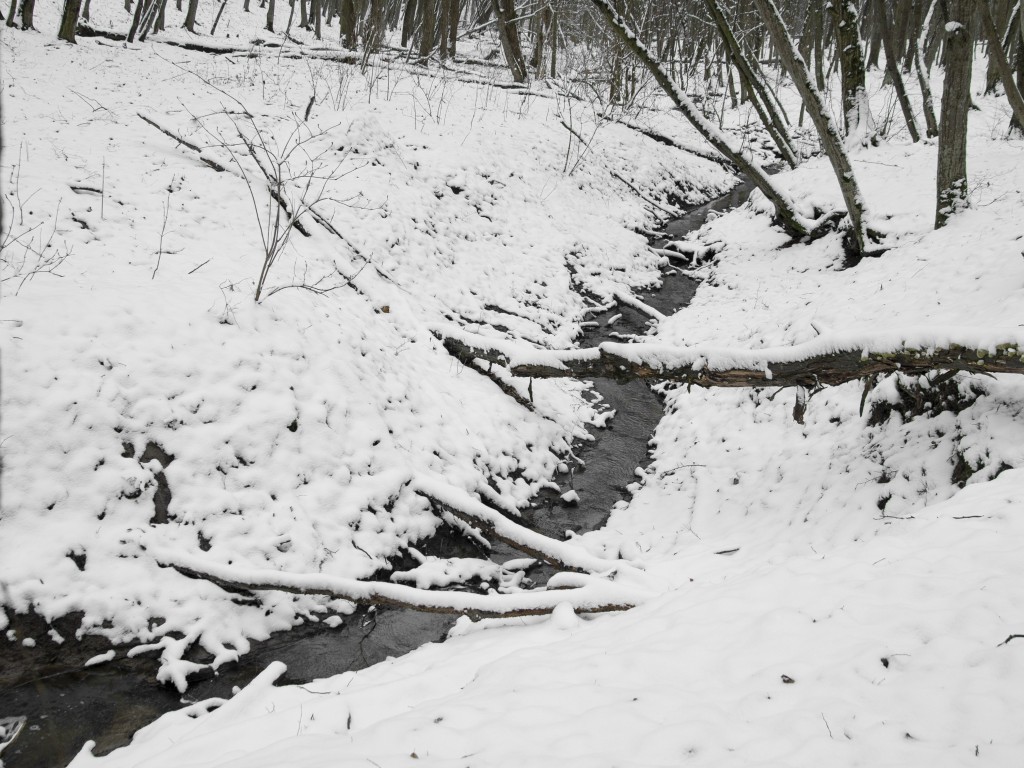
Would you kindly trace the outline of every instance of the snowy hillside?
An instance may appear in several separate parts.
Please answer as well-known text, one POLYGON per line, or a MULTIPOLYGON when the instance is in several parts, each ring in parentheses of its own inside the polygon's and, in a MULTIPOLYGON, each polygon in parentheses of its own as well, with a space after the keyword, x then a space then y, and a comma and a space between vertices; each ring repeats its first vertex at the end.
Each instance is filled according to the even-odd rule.
MULTIPOLYGON (((447 327, 519 348, 571 349, 593 309, 659 283, 665 263, 643 235, 678 204, 704 202, 736 183, 723 166, 596 117, 593 104, 560 97, 554 82, 507 89, 506 73, 479 65, 442 73, 382 55, 363 68, 327 46, 311 59, 244 42, 220 55, 153 42, 135 46, 89 37, 72 47, 35 33, 5 33, 3 54, 2 491, 0 518, 0 626, 12 646, 101 640, 115 658, 151 654, 155 676, 185 692, 191 676, 229 664, 270 633, 315 620, 334 627, 355 609, 349 600, 269 590, 241 594, 166 566, 170 563, 309 586, 389 577, 390 562, 446 524, 465 525, 430 499, 515 513, 542 487, 568 491, 571 446, 614 420, 576 379, 493 379, 456 362, 434 333, 447 327), (302 225, 280 247, 258 303, 253 299, 280 208, 266 197, 266 172, 277 164, 289 178, 279 192, 302 225), (25 614, 81 617, 80 637, 24 634, 25 614), (586 148, 559 120, 593 138, 586 148)), ((1018 765, 1024 753, 1024 380, 961 374, 942 381, 890 375, 869 390, 859 381, 815 392, 794 417, 794 390, 660 387, 667 410, 652 439, 653 460, 601 530, 538 546, 599 575, 561 574, 553 583, 638 607, 596 615, 560 603, 549 617, 459 620, 449 639, 367 669, 298 686, 273 686, 284 670, 276 664, 230 700, 204 701, 158 719, 125 748, 97 758, 86 745, 73 766, 333 766, 1018 765)), ((772 223, 763 196, 709 222, 693 239, 717 255, 691 272, 702 281, 691 305, 653 324, 652 345, 758 350, 822 338, 979 339, 979 357, 1024 334, 1024 141, 1004 139, 1005 101, 977 94, 970 132, 971 208, 933 232, 935 144, 892 140, 852 156, 884 254, 846 269, 840 234, 795 244, 772 223)), ((825 160, 817 158, 773 178, 801 202, 840 209, 843 201, 825 160)), ((429 558, 403 582, 444 586, 464 563, 429 558)), ((526 604, 513 568, 485 572, 509 603, 526 604)), ((699 138, 675 115, 643 113, 685 146, 699 138)), ((223 22, 233 40, 251 40, 259 23, 234 8, 223 22)), ((40 28, 56 27, 56 8, 39 8, 40 28)))

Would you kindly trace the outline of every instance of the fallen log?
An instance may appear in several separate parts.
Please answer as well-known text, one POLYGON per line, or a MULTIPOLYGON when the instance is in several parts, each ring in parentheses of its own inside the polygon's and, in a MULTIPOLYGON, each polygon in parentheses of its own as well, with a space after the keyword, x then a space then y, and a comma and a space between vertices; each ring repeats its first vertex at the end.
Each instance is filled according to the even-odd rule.
POLYGON ((983 332, 919 330, 871 335, 823 336, 806 343, 791 346, 750 350, 709 347, 676 347, 644 343, 628 344, 605 342, 594 348, 561 351, 543 350, 520 343, 487 338, 452 328, 433 329, 451 355, 461 360, 479 359, 507 366, 513 375, 538 378, 608 378, 620 381, 639 379, 668 380, 701 387, 809 387, 832 386, 878 374, 900 372, 918 375, 938 370, 991 374, 1007 373, 1024 374, 1024 333, 1020 329, 988 330, 983 332))
POLYGON ((593 555, 580 546, 548 537, 511 520, 467 493, 442 481, 419 475, 412 481, 411 486, 419 494, 429 499, 446 512, 480 530, 485 537, 497 539, 535 559, 542 560, 563 570, 587 573, 616 573, 627 569, 634 570, 636 566, 621 560, 610 560, 593 555))
POLYGON ((320 574, 296 574, 264 569, 254 569, 218 563, 209 558, 157 550, 152 553, 158 565, 171 568, 188 577, 205 580, 229 590, 263 591, 267 590, 307 595, 324 595, 347 600, 358 605, 384 605, 442 614, 467 615, 474 619, 486 618, 547 615, 564 602, 570 604, 576 612, 596 613, 628 610, 639 602, 640 592, 603 581, 595 581, 579 587, 486 595, 471 592, 433 591, 387 582, 373 582, 320 574))

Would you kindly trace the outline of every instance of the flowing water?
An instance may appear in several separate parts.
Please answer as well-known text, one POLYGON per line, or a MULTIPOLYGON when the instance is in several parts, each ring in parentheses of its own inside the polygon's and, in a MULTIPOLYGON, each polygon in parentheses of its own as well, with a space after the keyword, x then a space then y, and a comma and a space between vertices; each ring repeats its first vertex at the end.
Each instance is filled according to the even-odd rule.
MULTIPOLYGON (((153 658, 123 659, 91 668, 82 668, 83 661, 107 649, 101 642, 88 638, 79 643, 31 648, 0 642, 0 717, 23 715, 28 721, 18 737, 0 755, 6 768, 46 768, 67 765, 88 738, 97 741, 96 753, 104 753, 128 743, 135 731, 160 715, 181 706, 182 699, 175 691, 155 683, 153 658)), ((366 667, 428 643, 441 641, 454 621, 452 617, 401 609, 383 608, 355 613, 336 629, 310 622, 257 643, 238 663, 224 666, 217 675, 193 683, 186 694, 190 702, 214 696, 229 697, 233 686, 243 686, 273 661, 282 661, 289 667, 283 683, 299 683, 366 667)), ((622 384, 604 380, 595 382, 594 390, 616 414, 606 429, 595 431, 595 439, 578 446, 571 485, 580 496, 578 506, 566 506, 553 490, 540 494, 523 516, 527 525, 561 540, 566 530, 587 531, 602 526, 615 502, 628 497, 627 486, 636 480, 636 470, 648 461, 648 442, 663 413, 662 403, 643 381, 622 384)), ((644 334, 650 318, 625 305, 595 316, 580 345, 588 347, 606 340, 644 334)), ((696 282, 667 267, 661 288, 638 295, 642 301, 667 315, 688 304, 696 288, 696 282)), ((724 211, 743 202, 751 187, 742 183, 723 197, 691 211, 666 225, 666 239, 676 239, 701 226, 710 211, 724 211)), ((444 533, 427 551, 445 556, 478 554, 444 533)), ((23 635, 45 636, 47 626, 37 617, 22 618, 23 635)), ((73 636, 76 617, 67 618, 64 636, 73 636)), ((496 547, 498 559, 519 555, 496 547)), ((543 570, 530 575, 543 579, 543 570)))

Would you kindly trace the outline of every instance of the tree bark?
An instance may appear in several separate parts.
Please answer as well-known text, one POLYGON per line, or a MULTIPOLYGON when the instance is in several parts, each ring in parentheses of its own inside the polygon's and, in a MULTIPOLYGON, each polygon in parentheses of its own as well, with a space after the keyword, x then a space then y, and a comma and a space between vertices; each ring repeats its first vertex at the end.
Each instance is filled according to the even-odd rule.
POLYGON ((607 0, 592 0, 618 38, 640 61, 651 73, 662 89, 673 101, 680 112, 712 146, 733 163, 755 184, 775 207, 776 218, 790 236, 807 236, 810 232, 810 223, 796 211, 794 203, 772 183, 765 171, 753 160, 731 145, 719 131, 703 115, 681 89, 677 86, 668 73, 630 29, 607 0))
POLYGON ((988 39, 990 60, 994 60, 999 76, 1004 85, 1004 91, 1012 109, 1013 116, 1018 124, 1024 125, 1024 99, 1017 87, 1014 74, 1008 62, 1002 46, 1002 38, 995 25, 987 0, 981 0, 978 4, 982 29, 988 39))
POLYGON ((915 46, 914 55, 914 62, 922 95, 923 108, 926 124, 926 134, 928 138, 938 137, 938 125, 935 113, 929 75, 924 59, 924 51, 926 47, 927 33, 930 26, 933 13, 938 0, 930 0, 927 12, 922 23, 922 27, 915 46))
POLYGON ((33 29, 34 17, 34 4, 35 0, 22 0, 21 11, 21 25, 23 30, 33 29))
POLYGON ((608 584, 562 589, 535 590, 521 593, 486 595, 463 592, 423 590, 400 584, 366 581, 313 574, 292 574, 280 571, 245 569, 178 554, 155 552, 155 558, 159 565, 172 568, 186 576, 205 580, 231 590, 279 591, 295 594, 318 594, 347 600, 359 605, 386 605, 442 614, 467 615, 473 618, 532 616, 549 614, 561 603, 570 603, 575 611, 592 613, 628 610, 636 605, 634 601, 613 602, 607 598, 608 584))
POLYGON ((420 4, 419 61, 425 64, 429 59, 430 55, 434 48, 437 32, 436 28, 437 18, 437 0, 421 0, 420 4))
POLYGON ((137 0, 131 25, 127 37, 127 43, 133 43, 139 27, 146 4, 143 0, 137 0))
POLYGON ((213 23, 211 27, 210 34, 212 36, 214 35, 218 24, 227 3, 227 0, 222 0, 221 4, 216 15, 213 23))
POLYGON ((498 31, 506 61, 515 82, 520 83, 527 81, 528 70, 522 50, 515 14, 514 0, 492 0, 493 8, 496 18, 498 31))
POLYGON ((944 226, 955 213, 967 206, 967 165, 966 161, 968 116, 971 105, 971 72, 973 53, 971 28, 974 0, 946 0, 947 20, 945 27, 945 73, 938 140, 936 228, 944 226))
POLYGON ((435 331, 450 354, 462 361, 480 359, 510 367, 511 375, 535 378, 606 378, 624 382, 638 379, 668 381, 707 388, 802 387, 832 386, 882 373, 923 374, 940 369, 980 373, 1024 374, 1024 337, 981 349, 968 342, 938 344, 932 339, 909 338, 901 341, 872 343, 863 339, 821 338, 794 347, 754 350, 695 348, 667 348, 661 345, 604 343, 595 348, 557 352, 491 346, 492 340, 463 333, 435 331))
MULTIPOLYGON (((1016 84, 1018 93, 1024 93, 1024 40, 1017 39, 1015 44, 1016 46, 1016 84)), ((1018 121, 1015 114, 1010 121, 1010 133, 1019 136, 1024 133, 1024 122, 1018 121)))
POLYGON ((853 240, 859 254, 868 253, 869 239, 865 221, 865 206, 853 169, 834 122, 829 114, 821 93, 814 87, 807 66, 793 44, 777 8, 772 0, 757 0, 759 9, 785 67, 797 88, 816 128, 824 150, 830 161, 842 193, 851 220, 853 240))
POLYGON ((197 14, 199 0, 189 0, 186 16, 183 26, 188 32, 195 34, 196 13, 197 14))
POLYGON ((705 0, 706 5, 727 47, 744 83, 752 95, 751 101, 762 122, 774 141, 784 161, 794 168, 799 164, 799 160, 789 140, 788 130, 779 115, 769 97, 755 68, 760 66, 755 61, 749 60, 736 38, 717 0, 705 0))
POLYGON ((417 0, 407 0, 403 17, 401 44, 403 48, 411 44, 415 28, 415 19, 417 4, 417 0))
POLYGON ((274 20, 275 0, 269 0, 267 11, 265 29, 269 32, 274 33, 274 20))
POLYGON ((876 143, 875 127, 866 91, 866 71, 859 27, 859 16, 855 0, 832 0, 831 7, 834 18, 837 52, 841 68, 842 94, 847 142, 852 141, 865 146, 876 143))
POLYGON ((344 47, 350 50, 355 50, 357 42, 356 21, 356 10, 354 0, 341 0, 341 5, 339 19, 339 34, 342 40, 344 47))
POLYGON ((65 0, 61 23, 58 34, 58 38, 66 41, 72 44, 76 42, 75 37, 81 5, 81 0, 65 0))
POLYGON ((879 32, 882 42, 886 59, 886 70, 893 84, 912 142, 916 143, 920 141, 920 134, 909 98, 906 89, 902 73, 899 64, 899 58, 892 37, 892 20, 886 7, 886 3, 882 1, 879 12, 881 15, 882 27, 879 32))

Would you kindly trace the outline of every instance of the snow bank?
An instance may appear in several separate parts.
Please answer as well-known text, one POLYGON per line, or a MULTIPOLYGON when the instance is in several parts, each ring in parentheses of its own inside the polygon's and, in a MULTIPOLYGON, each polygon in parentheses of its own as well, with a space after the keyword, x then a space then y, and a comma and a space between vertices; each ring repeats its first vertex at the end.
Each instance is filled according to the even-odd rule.
MULTIPOLYGON (((81 611, 83 632, 160 655, 161 677, 184 687, 191 672, 235 659, 250 643, 318 614, 347 615, 348 601, 266 592, 254 603, 156 564, 155 549, 239 567, 353 580, 389 570, 389 558, 433 534, 441 520, 408 482, 411 476, 440 476, 455 491, 513 511, 553 478, 568 449, 599 416, 578 382, 537 383, 530 412, 481 375, 454 362, 428 331, 438 323, 555 348, 571 345, 588 307, 575 288, 604 298, 658 282, 658 259, 634 230, 652 225, 651 212, 612 171, 661 202, 671 193, 697 201, 732 183, 719 166, 658 144, 620 124, 604 123, 570 175, 563 167, 569 135, 553 116, 560 107, 548 85, 517 93, 485 85, 496 73, 483 67, 467 81, 386 58, 373 59, 365 70, 323 58, 308 63, 254 43, 260 18, 226 9, 217 36, 242 53, 214 56, 161 43, 191 39, 169 16, 168 31, 139 46, 83 37, 76 47, 52 42, 50 34, 6 33, 3 48, 5 237, 2 270, 3 417, 0 441, 4 468, 0 542, 1 621, 30 610, 49 618, 81 611), (300 137, 306 143, 287 159, 299 181, 284 190, 294 204, 304 174, 317 167, 327 183, 316 209, 325 226, 306 214, 270 272, 266 292, 286 287, 255 306, 252 291, 265 254, 258 226, 272 213, 257 166, 238 143, 238 135, 260 139, 273 158, 300 137), (66 257, 54 273, 35 271, 56 252, 66 257), (194 645, 197 663, 180 659, 194 645)), ((117 5, 93 8, 93 24, 112 29, 127 22, 117 5)), ((56 29, 58 8, 45 7, 35 17, 39 30, 56 29)), ((208 28, 216 8, 203 6, 198 26, 208 28)))
MULTIPOLYGON (((1024 384, 1015 377, 959 377, 946 382, 891 376, 866 394, 858 383, 823 390, 807 401, 802 423, 793 419, 791 393, 664 388, 668 412, 655 434, 654 460, 603 529, 573 540, 593 554, 643 560, 645 583, 660 593, 629 612, 587 619, 560 609, 554 618, 480 622, 485 632, 463 620, 447 643, 307 687, 259 687, 250 698, 199 717, 169 714, 139 734, 131 747, 98 760, 83 752, 74 765, 405 765, 760 765, 797 766, 898 764, 904 766, 1012 765, 1024 749, 1018 714, 1024 706, 1024 610, 1024 514, 1024 384)), ((995 140, 1006 115, 1000 103, 978 97, 984 111, 972 115, 973 207, 940 232, 931 231, 934 147, 891 144, 859 153, 854 162, 888 253, 843 271, 839 237, 790 246, 755 203, 713 220, 694 240, 721 244, 691 306, 660 322, 651 342, 625 351, 699 349, 723 364, 755 361, 790 348, 844 349, 868 339, 894 347, 966 340, 980 349, 1021 336, 1024 281, 1019 210, 1024 182, 1020 143, 995 140)), ((826 205, 840 199, 823 161, 817 160, 790 174, 785 183, 826 205)), ((551 357, 550 345, 526 338, 493 345, 510 355, 551 357)))

